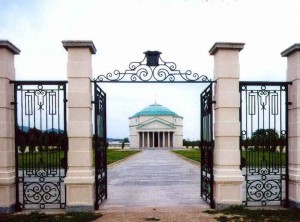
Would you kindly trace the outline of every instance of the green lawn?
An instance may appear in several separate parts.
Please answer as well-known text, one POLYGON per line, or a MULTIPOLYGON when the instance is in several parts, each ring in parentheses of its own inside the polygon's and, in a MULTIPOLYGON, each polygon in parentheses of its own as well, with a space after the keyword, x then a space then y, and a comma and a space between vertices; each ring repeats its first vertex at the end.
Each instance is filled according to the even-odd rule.
POLYGON ((278 166, 280 165, 285 166, 286 160, 286 155, 285 153, 273 152, 266 152, 264 155, 262 151, 248 151, 247 155, 247 159, 246 156, 246 151, 242 151, 242 157, 246 159, 247 160, 247 165, 250 166, 268 166, 269 164, 274 166, 274 165, 278 166))
POLYGON ((186 150, 173 150, 173 152, 188 158, 198 162, 200 162, 201 155, 200 153, 200 149, 188 149, 186 150))
POLYGON ((108 149, 107 152, 107 164, 110 164, 125 158, 139 152, 141 151, 135 150, 122 150, 108 149))
POLYGON ((300 210, 298 209, 261 209, 238 207, 231 207, 231 208, 223 210, 208 210, 204 211, 205 213, 212 214, 216 215, 215 219, 218 221, 225 222, 242 222, 240 221, 249 222, 261 222, 265 221, 272 222, 292 222, 290 221, 297 222, 295 221, 300 222, 300 210))
POLYGON ((89 222, 93 221, 102 216, 101 214, 97 213, 82 213, 84 212, 77 213, 57 214, 49 214, 41 213, 36 211, 29 214, 8 214, 0 213, 0 222, 4 221, 9 222, 53 222, 51 221, 60 222, 89 222))
MULTIPOLYGON (((18 157, 19 169, 22 169, 23 166, 27 167, 29 166, 33 166, 39 168, 44 168, 48 166, 48 167, 59 166, 61 161, 62 165, 63 163, 62 158, 63 160, 64 155, 63 151, 59 150, 61 151, 49 151, 48 156, 48 158, 46 158, 46 152, 32 152, 34 153, 27 152, 23 154, 19 154, 18 157)), ((141 151, 133 150, 124 150, 108 149, 107 152, 107 164, 110 164, 114 162, 118 161, 134 154, 141 151)))

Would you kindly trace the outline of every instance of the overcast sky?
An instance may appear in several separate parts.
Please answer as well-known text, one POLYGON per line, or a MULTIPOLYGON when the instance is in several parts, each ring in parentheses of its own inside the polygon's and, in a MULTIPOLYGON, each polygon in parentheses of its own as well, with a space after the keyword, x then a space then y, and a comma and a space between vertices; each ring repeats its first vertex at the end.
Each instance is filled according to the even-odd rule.
MULTIPOLYGON (((162 52, 162 60, 175 62, 178 69, 185 71, 189 69, 200 74, 213 78, 213 57, 207 52, 216 41, 243 42, 247 44, 240 54, 241 80, 268 80, 281 81, 285 80, 286 64, 286 58, 280 57, 280 52, 295 43, 300 41, 300 1, 282 0, 158 0, 37 0, 0 0, 0 39, 7 39, 17 46, 21 51, 20 55, 16 56, 16 79, 21 80, 66 80, 66 72, 67 54, 61 44, 61 40, 92 40, 97 48, 97 54, 93 56, 93 77, 116 70, 125 71, 131 61, 141 61, 144 57, 143 52, 149 50, 158 50, 162 52)), ((199 139, 200 135, 200 108, 199 95, 205 86, 198 84, 101 84, 108 97, 108 137, 128 137, 128 118, 155 101, 169 108, 178 114, 184 117, 184 138, 199 139)))

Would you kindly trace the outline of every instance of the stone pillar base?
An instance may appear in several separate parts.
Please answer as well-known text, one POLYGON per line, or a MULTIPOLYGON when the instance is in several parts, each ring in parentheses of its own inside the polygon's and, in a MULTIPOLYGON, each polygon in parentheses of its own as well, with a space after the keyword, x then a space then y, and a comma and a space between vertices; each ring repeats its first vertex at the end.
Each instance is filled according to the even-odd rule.
POLYGON ((93 212, 94 210, 95 198, 95 183, 94 172, 91 170, 81 171, 69 170, 66 178, 65 179, 66 188, 67 192, 67 198, 66 211, 69 212, 80 212, 84 211, 85 212, 93 212))
MULTIPOLYGON (((14 182, 13 178, 9 179, 8 178, 7 184, 1 184, 0 187, 0 213, 11 213, 16 211, 15 202, 16 204, 16 188, 14 183, 11 182, 14 182)), ((4 180, 3 178, 1 182, 5 181, 4 180)))
POLYGON ((16 212, 16 208, 15 205, 10 205, 12 206, 4 207, 0 207, 0 213, 12 213, 16 212))
POLYGON ((10 184, 0 185, 0 213, 14 213, 16 210, 16 204, 15 206, 16 200, 16 188, 14 183, 11 183, 12 181, 11 182, 10 180, 10 184))
POLYGON ((240 170, 238 169, 226 169, 228 170, 215 169, 214 172, 214 196, 215 208, 219 210, 220 210, 233 206, 241 205, 242 203, 242 186, 244 181, 244 177, 242 175, 240 170))
POLYGON ((290 201, 289 202, 289 208, 296 209, 300 209, 300 202, 290 201))

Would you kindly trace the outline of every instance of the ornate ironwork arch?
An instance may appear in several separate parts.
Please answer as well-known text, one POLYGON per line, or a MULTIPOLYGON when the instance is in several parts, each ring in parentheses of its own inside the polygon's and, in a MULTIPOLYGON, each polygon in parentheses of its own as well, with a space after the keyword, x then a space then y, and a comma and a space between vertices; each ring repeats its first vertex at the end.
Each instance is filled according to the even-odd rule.
POLYGON ((131 62, 128 69, 123 72, 116 70, 105 75, 100 75, 93 80, 96 82, 156 82, 154 83, 163 82, 202 82, 207 83, 214 82, 205 75, 200 75, 189 70, 182 72, 178 70, 176 64, 173 62, 166 62, 162 60, 160 56, 161 52, 157 51, 146 51, 144 59, 140 62, 131 62))

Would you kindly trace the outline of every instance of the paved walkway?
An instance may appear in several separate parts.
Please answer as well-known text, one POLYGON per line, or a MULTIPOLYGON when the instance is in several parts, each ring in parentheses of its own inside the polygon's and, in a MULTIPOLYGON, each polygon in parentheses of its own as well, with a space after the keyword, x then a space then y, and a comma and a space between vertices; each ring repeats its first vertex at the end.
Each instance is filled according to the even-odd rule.
POLYGON ((140 153, 119 164, 113 166, 108 169, 108 199, 101 205, 100 210, 124 207, 188 207, 197 206, 203 208, 209 208, 207 204, 200 198, 200 171, 199 167, 182 159, 169 151, 170 150, 145 150, 140 153))

